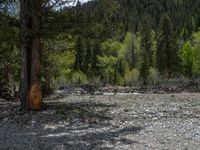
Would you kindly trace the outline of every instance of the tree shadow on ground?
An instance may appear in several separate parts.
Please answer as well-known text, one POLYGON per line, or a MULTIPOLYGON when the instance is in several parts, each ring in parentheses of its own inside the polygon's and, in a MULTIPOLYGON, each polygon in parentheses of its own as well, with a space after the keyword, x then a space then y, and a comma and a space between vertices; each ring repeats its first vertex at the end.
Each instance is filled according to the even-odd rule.
MULTIPOLYGON (((100 150, 113 149, 115 146, 120 145, 129 145, 134 144, 139 142, 121 137, 123 136, 137 134, 143 128, 139 127, 136 127, 132 126, 130 127, 125 127, 121 129, 115 129, 109 130, 103 131, 105 130, 100 131, 88 132, 86 131, 90 129, 87 129, 82 132, 77 129, 73 129, 75 134, 70 134, 73 133, 73 132, 66 130, 62 132, 58 133, 48 133, 50 134, 40 136, 42 142, 44 140, 55 142, 52 141, 63 141, 54 146, 60 147, 62 145, 65 149, 88 150, 100 150)), ((50 144, 49 147, 51 147, 50 144)))
MULTIPOLYGON (((55 110, 57 115, 62 116, 63 120, 65 120, 69 123, 65 126, 55 128, 54 130, 46 128, 47 129, 43 129, 44 133, 37 136, 42 141, 51 141, 49 146, 45 149, 51 149, 51 144, 55 144, 55 140, 59 143, 55 145, 55 149, 65 149, 84 150, 113 149, 115 145, 130 145, 138 142, 137 141, 133 141, 129 139, 124 138, 123 136, 131 135, 136 134, 142 129, 142 127, 134 126, 125 126, 121 127, 115 126, 109 122, 113 120, 111 113, 109 114, 110 110, 114 110, 117 106, 116 104, 112 104, 92 102, 81 102, 69 103, 65 104, 63 103, 51 102, 49 105, 47 102, 47 110, 55 110)), ((43 126, 46 124, 44 122, 43 126)))
POLYGON ((16 143, 14 138, 14 140, 9 137, 4 137, 5 144, 8 149, 13 149, 8 145, 18 145, 22 149, 38 149, 71 150, 100 150, 113 149, 117 146, 124 146, 132 145, 138 142, 126 138, 126 136, 136 134, 142 130, 142 127, 125 125, 119 127, 111 122, 117 117, 109 113, 118 108, 118 104, 104 103, 108 101, 98 102, 89 101, 75 102, 65 102, 52 101, 50 102, 46 102, 46 110, 39 112, 31 112, 24 114, 19 115, 15 115, 10 121, 11 125, 11 129, 15 131, 12 137, 16 137, 20 139, 20 143, 16 143), (10 140, 12 144, 8 144, 10 140))

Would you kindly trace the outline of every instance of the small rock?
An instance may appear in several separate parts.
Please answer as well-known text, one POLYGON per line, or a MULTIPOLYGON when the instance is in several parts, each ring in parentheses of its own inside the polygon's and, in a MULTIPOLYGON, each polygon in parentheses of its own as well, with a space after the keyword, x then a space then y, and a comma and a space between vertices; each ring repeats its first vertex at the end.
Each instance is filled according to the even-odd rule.
POLYGON ((35 127, 36 123, 36 121, 32 120, 31 122, 31 126, 34 127, 35 127))
POLYGON ((128 109, 124 109, 124 112, 129 112, 129 110, 128 109))
POLYGON ((152 118, 153 121, 158 120, 158 119, 159 118, 156 117, 152 118))
POLYGON ((104 95, 103 92, 101 92, 97 91, 96 93, 95 91, 95 95, 104 95))
POLYGON ((171 95, 171 98, 175 98, 175 95, 171 95))
POLYGON ((8 118, 4 118, 3 121, 5 122, 9 120, 8 118))

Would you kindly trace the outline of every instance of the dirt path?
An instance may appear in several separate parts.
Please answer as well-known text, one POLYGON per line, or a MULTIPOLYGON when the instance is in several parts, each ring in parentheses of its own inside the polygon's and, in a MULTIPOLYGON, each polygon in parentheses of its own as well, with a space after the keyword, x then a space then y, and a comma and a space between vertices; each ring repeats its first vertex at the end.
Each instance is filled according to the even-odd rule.
POLYGON ((200 150, 200 94, 186 94, 181 94, 151 95, 147 94, 141 95, 132 95, 100 96, 91 97, 89 96, 71 96, 65 97, 61 94, 52 96, 45 101, 48 109, 41 112, 32 112, 28 114, 19 114, 16 108, 19 105, 11 102, 9 103, 1 99, 0 102, 0 149, 35 150, 52 150, 104 150, 108 149, 121 150, 152 150, 172 150, 176 149, 185 150, 200 150))

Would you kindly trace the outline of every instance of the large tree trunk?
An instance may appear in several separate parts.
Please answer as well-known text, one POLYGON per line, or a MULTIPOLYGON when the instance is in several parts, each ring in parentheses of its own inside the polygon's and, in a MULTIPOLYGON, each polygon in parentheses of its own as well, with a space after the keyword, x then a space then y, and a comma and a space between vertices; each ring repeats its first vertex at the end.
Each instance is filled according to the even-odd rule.
POLYGON ((40 50, 41 46, 40 42, 41 16, 41 0, 21 0, 20 14, 21 16, 21 74, 20 93, 21 107, 30 110, 40 110, 41 108, 41 103, 42 99, 40 85, 39 86, 40 64, 40 50))

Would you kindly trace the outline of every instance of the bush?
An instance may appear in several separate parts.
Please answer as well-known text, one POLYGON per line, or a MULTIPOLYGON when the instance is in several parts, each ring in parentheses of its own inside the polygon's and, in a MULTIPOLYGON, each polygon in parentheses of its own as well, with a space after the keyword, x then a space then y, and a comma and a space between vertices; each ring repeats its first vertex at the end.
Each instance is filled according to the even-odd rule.
POLYGON ((140 77, 139 71, 136 69, 131 69, 133 70, 126 71, 124 78, 124 84, 127 85, 131 86, 136 84, 139 80, 139 75, 140 77))
POLYGON ((150 68, 148 77, 148 81, 153 84, 155 84, 159 79, 159 72, 154 68, 150 68))
POLYGON ((100 77, 94 77, 89 80, 89 84, 94 84, 98 86, 101 86, 102 84, 101 79, 100 81, 100 77))
POLYGON ((78 72, 73 72, 71 78, 71 84, 79 85, 82 84, 87 84, 88 82, 87 76, 82 72, 80 71, 78 72))

